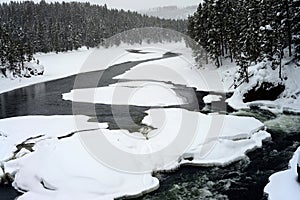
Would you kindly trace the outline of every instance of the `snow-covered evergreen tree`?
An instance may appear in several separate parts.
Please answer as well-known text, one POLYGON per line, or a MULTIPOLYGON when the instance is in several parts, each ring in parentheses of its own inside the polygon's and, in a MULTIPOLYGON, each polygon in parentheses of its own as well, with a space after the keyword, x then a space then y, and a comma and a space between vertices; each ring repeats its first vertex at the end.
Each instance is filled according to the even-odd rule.
MULTIPOLYGON (((248 80, 247 67, 254 63, 260 62, 267 59, 271 64, 270 66, 274 69, 282 67, 282 59, 285 52, 289 52, 287 56, 299 58, 300 52, 300 38, 299 34, 300 30, 300 19, 299 15, 300 5, 299 0, 255 0, 251 1, 243 0, 205 0, 200 4, 196 13, 189 18, 188 32, 190 36, 206 50, 209 54, 211 59, 215 60, 217 66, 222 66, 222 58, 230 57, 232 61, 236 61, 240 66, 240 76, 248 80), (291 54, 295 51, 295 57, 291 54), (288 51, 283 51, 286 47, 288 51)), ((194 51, 196 59, 201 57, 201 52, 194 51)))

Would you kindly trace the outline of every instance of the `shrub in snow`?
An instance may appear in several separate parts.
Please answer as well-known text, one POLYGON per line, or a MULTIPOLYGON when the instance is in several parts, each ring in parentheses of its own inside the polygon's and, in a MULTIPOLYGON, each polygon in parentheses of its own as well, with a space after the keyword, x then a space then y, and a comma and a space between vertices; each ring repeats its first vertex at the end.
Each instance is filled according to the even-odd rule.
POLYGON ((5 65, 0 65, 0 77, 14 79, 18 77, 24 77, 29 78, 32 76, 44 75, 44 66, 40 64, 39 63, 38 59, 37 61, 24 62, 23 65, 20 63, 13 67, 9 67, 11 66, 7 64, 5 65))
POLYGON ((0 66, 0 77, 2 77, 2 78, 6 77, 6 70, 5 66, 1 65, 0 66))
POLYGON ((44 71, 44 66, 39 64, 35 62, 29 62, 25 64, 25 68, 27 72, 26 73, 24 76, 27 77, 34 76, 43 75, 44 71))

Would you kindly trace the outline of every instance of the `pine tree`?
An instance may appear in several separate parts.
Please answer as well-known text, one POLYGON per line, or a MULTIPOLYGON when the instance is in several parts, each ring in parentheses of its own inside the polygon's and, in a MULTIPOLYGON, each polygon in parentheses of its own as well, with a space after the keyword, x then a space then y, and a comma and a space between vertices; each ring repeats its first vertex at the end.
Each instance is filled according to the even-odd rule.
MULTIPOLYGON (((82 46, 93 47, 103 43, 104 39, 112 36, 123 31, 131 29, 135 27, 144 27, 157 26, 174 29, 174 30, 184 32, 186 31, 186 20, 168 20, 145 16, 134 12, 112 9, 108 9, 106 5, 102 6, 98 5, 92 5, 89 3, 68 2, 58 3, 48 3, 44 0, 39 3, 29 2, 30 1, 20 2, 13 2, 0 4, 0 22, 8 23, 10 19, 17 27, 21 27, 25 34, 28 36, 27 39, 31 45, 33 53, 39 52, 60 51, 66 51, 76 49, 82 46)), ((133 39, 126 41, 130 43, 141 43, 141 38, 131 38, 133 39)), ((165 40, 179 41, 178 37, 172 38, 165 35, 165 40)), ((116 42, 120 44, 120 40, 116 42)))
POLYGON ((300 60, 300 0, 294 0, 292 4, 293 9, 292 26, 293 42, 295 46, 295 55, 296 59, 300 60))

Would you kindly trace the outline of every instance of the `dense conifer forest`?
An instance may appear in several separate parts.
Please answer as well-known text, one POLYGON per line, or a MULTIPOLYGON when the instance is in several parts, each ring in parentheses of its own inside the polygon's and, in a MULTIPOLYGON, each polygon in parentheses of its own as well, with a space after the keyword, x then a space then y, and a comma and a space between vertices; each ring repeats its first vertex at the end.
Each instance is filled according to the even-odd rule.
MULTIPOLYGON (((94 5, 87 3, 72 2, 68 3, 64 2, 60 3, 56 2, 52 3, 48 3, 43 0, 39 3, 35 3, 31 1, 4 3, 0 4, 0 48, 1 70, 7 69, 14 70, 17 75, 24 67, 24 62, 32 60, 34 53, 41 52, 60 52, 64 51, 75 50, 82 46, 91 47, 95 47, 102 44, 108 47, 114 45, 118 45, 122 42, 127 43, 140 43, 145 39, 145 35, 139 35, 138 31, 135 37, 130 37, 116 38, 109 43, 105 43, 105 39, 109 38, 121 32, 135 28, 150 27, 158 27, 171 29, 182 32, 186 31, 186 20, 166 20, 139 14, 135 12, 113 9, 108 9, 106 5, 94 5)), ((156 38, 150 35, 147 38, 149 42, 160 42, 163 38, 156 38)), ((166 35, 165 39, 171 41, 178 40, 178 38, 166 35)))
POLYGON ((200 48, 195 47, 195 55, 198 61, 210 58, 215 61, 218 67, 222 66, 223 59, 229 58, 240 66, 240 75, 248 80, 247 68, 252 64, 264 61, 269 63, 272 68, 282 67, 282 58, 285 56, 290 57, 291 62, 297 63, 300 57, 300 0, 205 0, 199 6, 197 11, 194 15, 189 17, 188 32, 191 37, 200 45, 205 49, 207 53, 203 53, 200 48))

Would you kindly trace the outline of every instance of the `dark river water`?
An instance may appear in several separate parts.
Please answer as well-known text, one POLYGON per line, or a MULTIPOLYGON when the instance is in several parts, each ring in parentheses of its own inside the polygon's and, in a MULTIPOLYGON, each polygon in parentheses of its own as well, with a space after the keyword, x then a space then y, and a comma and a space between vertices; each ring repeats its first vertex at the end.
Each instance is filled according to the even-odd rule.
MULTIPOLYGON (((249 159, 239 161, 225 167, 201 167, 183 166, 177 171, 170 173, 156 173, 155 176, 161 180, 160 188, 156 191, 136 199, 188 199, 247 199, 252 200, 267 199, 263 192, 263 188, 268 182, 268 177, 275 172, 286 169, 289 161, 300 142, 300 135, 298 131, 291 131, 282 135, 282 130, 269 127, 268 131, 272 134, 272 140, 264 142, 263 148, 248 153, 249 159)), ((101 80, 97 86, 106 86, 119 81, 111 78, 116 76, 143 62, 156 59, 149 60, 131 62, 115 65, 104 71, 98 71, 79 75, 79 77, 72 76, 57 80, 38 84, 26 87, 9 92, 0 94, 0 119, 11 117, 31 115, 72 115, 72 102, 63 100, 61 94, 70 92, 73 88, 75 78, 84 78, 85 82, 79 87, 84 88, 94 87, 93 83, 88 81, 101 76, 101 80)), ((96 117, 94 113, 89 113, 87 108, 94 105, 86 103, 76 103, 80 110, 80 114, 91 116, 93 121, 97 119, 100 122, 108 122, 111 129, 125 128, 131 131, 137 130, 149 107, 129 106, 129 112, 135 124, 127 120, 127 106, 113 106, 119 112, 112 114, 112 105, 96 104, 96 117), (114 121, 118 118, 118 124, 114 121)), ((194 88, 189 88, 182 86, 177 86, 176 92, 188 99, 188 104, 179 107, 194 111, 202 109, 205 105, 202 98, 209 93, 205 92, 196 92, 196 97, 194 88)), ((262 122, 277 118, 278 116, 263 110, 256 109, 243 112, 237 114, 248 116, 253 116, 262 121, 262 122)), ((20 195, 8 185, 0 185, 0 200, 11 200, 20 195)), ((233 110, 229 108, 225 109, 221 106, 210 107, 208 112, 219 111, 232 114, 233 110)), ((176 54, 166 54, 161 59, 172 56, 176 56, 176 54)), ((224 101, 228 95, 222 93, 224 101)))

